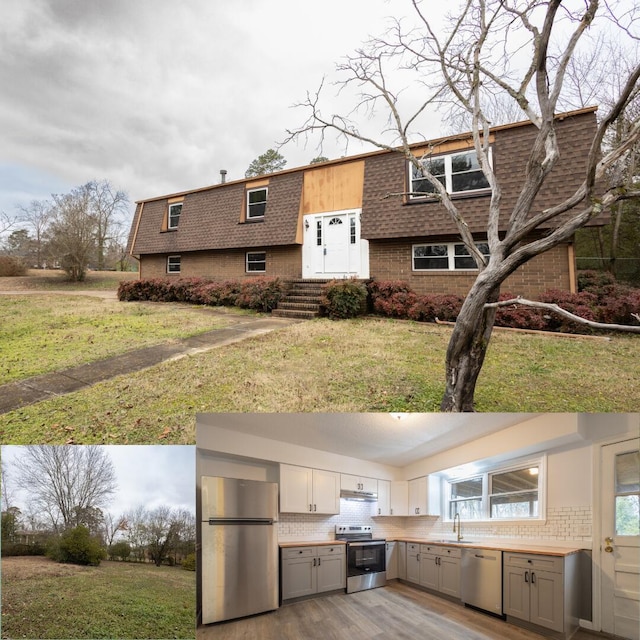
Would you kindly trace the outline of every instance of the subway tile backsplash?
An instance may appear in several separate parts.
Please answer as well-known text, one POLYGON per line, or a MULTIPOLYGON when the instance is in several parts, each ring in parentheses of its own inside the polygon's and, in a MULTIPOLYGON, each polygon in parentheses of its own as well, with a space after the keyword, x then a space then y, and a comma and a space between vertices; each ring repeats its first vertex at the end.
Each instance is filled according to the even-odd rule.
MULTIPOLYGON (((306 514, 280 514, 278 532, 280 541, 304 541, 333 539, 336 525, 362 524, 373 526, 374 537, 389 538, 402 536, 419 538, 434 537, 448 537, 452 535, 452 524, 437 517, 428 516, 420 517, 372 517, 372 504, 341 500, 341 515, 329 516, 306 514)), ((592 537, 592 515, 591 506, 548 509, 546 522, 506 522, 474 523, 462 521, 462 532, 466 539, 524 539, 549 544, 556 542, 580 542, 588 544, 592 537)))

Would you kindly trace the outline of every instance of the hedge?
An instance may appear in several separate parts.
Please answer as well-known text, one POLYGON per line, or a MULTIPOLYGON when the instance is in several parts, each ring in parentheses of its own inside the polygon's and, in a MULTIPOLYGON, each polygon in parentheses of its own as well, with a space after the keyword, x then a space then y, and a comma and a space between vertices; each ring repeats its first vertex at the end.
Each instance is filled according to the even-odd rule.
POLYGON ((345 280, 333 280, 326 284, 322 287, 321 310, 322 314, 334 319, 340 319, 353 318, 366 312, 367 290, 365 285, 353 279, 345 280))
MULTIPOLYGON (((578 293, 550 289, 537 297, 539 301, 554 304, 585 319, 603 323, 636 325, 640 324, 631 314, 640 312, 640 290, 616 283, 611 275, 597 272, 581 272, 578 279, 580 289, 578 293)), ((367 285, 373 311, 381 315, 432 323, 436 318, 442 321, 455 321, 464 300, 463 296, 434 294, 420 295, 413 292, 407 283, 402 281, 372 281, 367 285)), ((545 310, 516 305, 499 308, 496 314, 495 326, 550 331, 589 334, 597 331, 582 324, 545 310)), ((516 294, 505 292, 500 295, 500 300, 514 299, 516 294)))
POLYGON ((286 292, 286 285, 279 278, 257 277, 245 280, 213 281, 201 278, 182 278, 174 280, 164 279, 149 279, 121 282, 118 289, 118 298, 122 301, 183 302, 212 306, 235 306, 267 312, 275 308, 286 292))

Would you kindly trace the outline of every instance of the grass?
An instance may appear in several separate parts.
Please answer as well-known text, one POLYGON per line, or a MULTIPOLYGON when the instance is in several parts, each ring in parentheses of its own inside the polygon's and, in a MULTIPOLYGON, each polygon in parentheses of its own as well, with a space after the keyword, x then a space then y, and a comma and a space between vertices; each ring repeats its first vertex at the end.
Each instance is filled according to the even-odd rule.
MULTIPOLYGON (((444 357, 451 330, 443 326, 377 319, 334 322, 324 319, 290 326, 269 334, 116 378, 79 392, 56 398, 0 416, 0 439, 17 444, 33 442, 51 443, 66 442, 71 436, 76 443, 194 443, 196 412, 300 412, 437 411, 444 388, 444 357)), ((476 409, 484 412, 634 412, 640 405, 640 342, 637 336, 617 335, 610 341, 575 339, 495 331, 476 390, 476 409)))
POLYGON ((96 271, 88 271, 85 280, 81 282, 69 282, 63 270, 47 270, 29 269, 26 276, 8 277, 0 277, 0 290, 11 291, 46 291, 50 290, 63 291, 76 291, 95 290, 110 291, 115 290, 120 282, 138 278, 138 272, 96 271))
POLYGON ((168 305, 149 303, 122 303, 116 300, 90 296, 47 294, 30 295, 0 295, 0 384, 106 358, 139 348, 197 334, 226 326, 229 322, 224 316, 214 315, 186 305, 168 305))
POLYGON ((111 638, 164 639, 173 638, 186 639, 195 637, 195 573, 176 568, 104 561, 97 567, 83 567, 58 564, 45 558, 35 557, 2 558, 2 638, 28 638, 32 639, 69 638, 86 639, 111 638))

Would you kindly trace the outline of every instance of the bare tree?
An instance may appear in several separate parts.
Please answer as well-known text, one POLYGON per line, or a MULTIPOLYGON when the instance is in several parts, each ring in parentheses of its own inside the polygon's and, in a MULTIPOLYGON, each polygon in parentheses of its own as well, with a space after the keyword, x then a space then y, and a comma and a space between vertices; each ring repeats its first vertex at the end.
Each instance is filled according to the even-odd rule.
POLYGON ((0 212, 0 237, 4 233, 9 230, 17 223, 17 218, 10 216, 4 212, 0 212))
POLYGON ((35 263, 38 269, 44 267, 44 249, 45 233, 51 218, 51 202, 42 200, 34 200, 28 205, 19 207, 21 223, 26 223, 33 233, 32 241, 35 248, 35 263))
POLYGON ((412 0, 417 27, 409 30, 398 20, 386 36, 372 40, 337 68, 346 77, 341 88, 357 87, 360 95, 354 112, 384 110, 388 115, 387 135, 368 134, 349 118, 341 115, 324 115, 320 107, 320 91, 309 95, 303 104, 309 111, 309 118, 300 128, 288 132, 288 140, 318 132, 322 138, 329 132, 403 154, 416 172, 430 182, 438 199, 456 225, 460 237, 480 270, 464 301, 449 342, 445 363, 446 386, 440 409, 447 411, 473 411, 475 389, 492 333, 500 287, 507 277, 522 265, 559 244, 570 241, 577 230, 621 200, 640 197, 639 190, 615 179, 640 136, 640 121, 637 116, 628 123, 625 138, 606 148, 605 138, 637 96, 640 64, 636 64, 621 81, 619 92, 599 120, 577 191, 549 208, 537 211, 533 203, 559 159, 556 115, 570 63, 588 30, 615 28, 618 38, 633 41, 637 8, 623 12, 615 2, 601 7, 599 0, 588 0, 574 5, 558 0, 465 0, 448 18, 447 29, 432 23, 420 0, 412 0), (490 255, 486 258, 476 246, 471 230, 455 201, 425 163, 412 152, 411 137, 429 109, 436 107, 467 114, 477 159, 491 189, 486 229, 490 255), (499 99, 512 101, 537 130, 514 207, 505 212, 502 202, 502 187, 490 160, 490 108, 499 99), (413 86, 421 89, 420 99, 404 108, 403 93, 392 88, 393 71, 414 75, 413 86), (602 194, 596 189, 607 179, 614 180, 602 194))
POLYGON ((0 482, 2 510, 3 511, 12 506, 15 498, 15 492, 9 481, 9 472, 7 462, 0 458, 0 482))
POLYGON ((92 213, 96 226, 95 236, 96 240, 96 268, 102 271, 105 267, 105 254, 109 242, 117 238, 119 229, 128 213, 129 200, 127 195, 124 191, 116 190, 108 180, 92 181, 85 185, 89 193, 92 213))
POLYGON ((125 515, 120 515, 116 516, 110 512, 106 512, 103 516, 103 535, 107 548, 112 545, 117 534, 122 531, 123 532, 128 529, 128 522, 125 515))
POLYGON ((31 445, 25 447, 20 457, 16 459, 17 481, 18 485, 29 493, 31 504, 35 505, 48 520, 56 531, 76 525, 76 519, 88 515, 95 516, 95 510, 106 506, 117 487, 113 463, 104 449, 98 446, 63 446, 31 445))
POLYGON ((147 536, 146 531, 146 525, 148 513, 144 506, 140 505, 126 513, 125 517, 127 525, 126 530, 126 537, 132 548, 132 553, 137 561, 145 561, 147 536))
POLYGON ((156 508, 148 514, 148 520, 146 525, 147 539, 147 548, 149 556, 156 566, 160 566, 165 559, 169 556, 169 553, 179 536, 179 531, 180 525, 173 510, 166 506, 161 506, 156 508))

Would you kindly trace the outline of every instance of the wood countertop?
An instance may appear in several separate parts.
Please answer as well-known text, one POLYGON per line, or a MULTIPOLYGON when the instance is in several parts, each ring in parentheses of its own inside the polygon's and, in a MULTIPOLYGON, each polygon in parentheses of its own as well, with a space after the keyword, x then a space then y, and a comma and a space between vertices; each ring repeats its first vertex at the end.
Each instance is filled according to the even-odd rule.
POLYGON ((482 549, 522 553, 557 556, 564 557, 584 550, 578 547, 564 547, 540 545, 531 544, 526 542, 516 543, 477 541, 471 541, 463 542, 436 540, 417 538, 396 537, 394 538, 387 538, 387 541, 399 541, 424 545, 482 549))
POLYGON ((320 541, 279 541, 279 547, 282 548, 300 547, 315 546, 327 546, 346 545, 346 541, 332 540, 324 540, 320 541))

